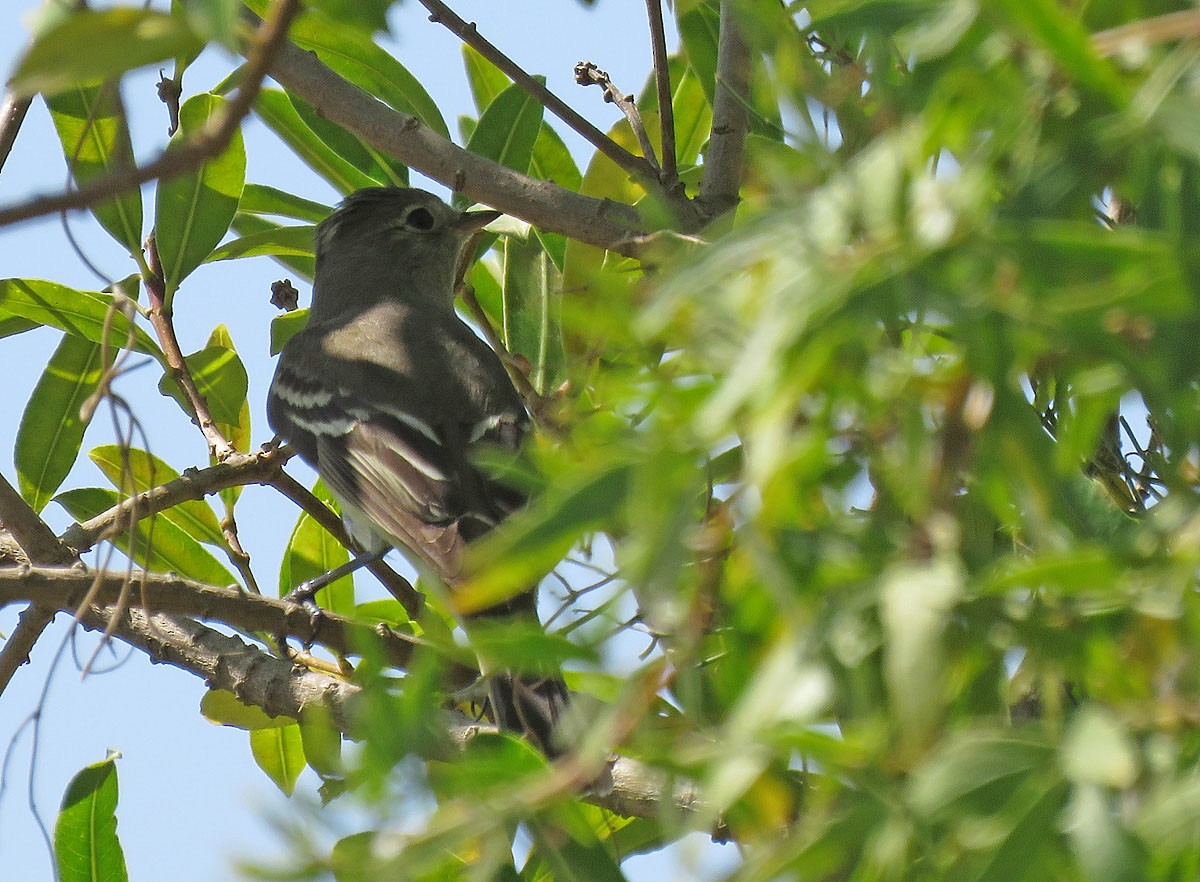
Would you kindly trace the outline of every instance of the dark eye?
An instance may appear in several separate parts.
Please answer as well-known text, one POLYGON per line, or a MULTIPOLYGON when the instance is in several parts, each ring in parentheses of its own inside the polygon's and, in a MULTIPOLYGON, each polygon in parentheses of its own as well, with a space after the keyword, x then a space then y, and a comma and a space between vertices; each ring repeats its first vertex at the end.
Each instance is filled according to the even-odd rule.
POLYGON ((428 231, 433 228, 435 221, 433 214, 427 209, 423 207, 414 207, 407 215, 405 219, 406 225, 410 228, 421 231, 428 231))

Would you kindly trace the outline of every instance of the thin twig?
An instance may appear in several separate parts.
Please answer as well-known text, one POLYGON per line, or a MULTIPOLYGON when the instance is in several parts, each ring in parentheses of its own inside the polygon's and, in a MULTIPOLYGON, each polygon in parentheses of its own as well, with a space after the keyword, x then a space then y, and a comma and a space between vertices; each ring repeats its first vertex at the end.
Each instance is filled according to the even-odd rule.
POLYGON ((1129 23, 1107 30, 1095 33, 1092 37, 1093 46, 1101 56, 1115 55, 1128 47, 1142 49, 1168 42, 1180 41, 1200 37, 1200 10, 1187 10, 1162 15, 1129 23))
POLYGON ((658 103, 662 151, 661 180, 666 187, 673 188, 678 182, 675 130, 673 114, 673 101, 661 0, 646 0, 647 11, 651 36, 656 89, 658 103))
POLYGON ((418 0, 430 13, 429 20, 443 25, 465 43, 473 48, 582 137, 629 174, 641 180, 657 181, 657 171, 644 160, 631 154, 586 120, 482 36, 474 24, 466 22, 439 0, 418 0))
MULTIPOLYGON (((285 472, 280 471, 270 482, 271 486, 303 510, 341 544, 355 553, 362 551, 361 547, 351 538, 340 518, 320 500, 285 472)), ((412 585, 381 560, 370 562, 366 567, 401 604, 411 618, 418 619, 424 606, 424 598, 412 585)))
POLYGON ((41 197, 0 210, 0 226, 65 210, 88 207, 156 179, 165 180, 184 174, 224 150, 243 119, 250 111, 276 54, 286 42, 287 31, 299 8, 299 0, 276 0, 250 42, 239 90, 220 116, 203 131, 146 165, 114 172, 77 189, 52 196, 41 197))
POLYGON ((633 95, 621 92, 612 81, 610 75, 591 62, 578 62, 574 69, 575 82, 581 86, 598 85, 602 88, 604 102, 616 104, 626 118, 637 140, 646 160, 654 169, 656 176, 661 176, 661 168, 633 95))
POLYGON ((713 119, 699 200, 713 219, 735 208, 738 203, 746 136, 749 130, 746 102, 749 91, 750 54, 736 24, 733 0, 721 0, 716 85, 713 107, 713 119))
POLYGON ((172 308, 168 301, 161 263, 157 248, 155 234, 151 233, 145 242, 148 271, 144 278, 150 304, 147 314, 155 330, 167 364, 168 374, 180 387, 192 411, 193 417, 209 446, 210 453, 218 462, 226 460, 237 452, 213 418, 206 399, 196 385, 175 333, 172 308))
POLYGON ((74 524, 63 533, 61 539, 65 544, 81 553, 88 551, 106 534, 127 529, 137 519, 150 516, 186 501, 202 499, 206 496, 228 488, 250 484, 271 484, 281 472, 282 465, 294 454, 288 447, 268 447, 254 454, 237 454, 223 462, 202 470, 188 469, 177 478, 122 501, 117 505, 82 523, 74 524))
POLYGON ((0 169, 2 169, 8 158, 32 101, 31 98, 17 97, 12 91, 7 91, 0 106, 0 169))

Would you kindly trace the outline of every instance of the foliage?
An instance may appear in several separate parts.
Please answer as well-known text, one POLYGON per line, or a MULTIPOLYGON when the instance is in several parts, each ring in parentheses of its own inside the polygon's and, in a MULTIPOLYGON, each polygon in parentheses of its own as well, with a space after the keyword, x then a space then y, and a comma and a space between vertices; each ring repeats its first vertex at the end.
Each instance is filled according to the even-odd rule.
MULTIPOLYGON (((660 233, 636 259, 517 222, 504 226, 471 276, 478 314, 528 366, 545 428, 520 479, 537 489, 533 503, 480 544, 474 581, 453 603, 435 590, 420 622, 390 601, 361 603, 340 583, 334 608, 424 638, 401 676, 374 645, 362 645, 351 680, 364 688, 351 731, 362 747, 339 757, 335 720, 243 718, 263 769, 289 793, 305 760, 326 780, 326 797, 366 804, 377 823, 290 869, 353 879, 622 878, 621 859, 702 829, 741 843, 734 879, 1179 879, 1195 875, 1200 833, 1196 761, 1200 446, 1200 131, 1193 122, 1200 70, 1195 42, 1149 37, 1136 23, 1190 6, 1162 0, 1059 5, 1051 0, 974 0, 716 4, 676 0, 681 46, 671 65, 681 187, 694 198, 705 174, 705 143, 717 95, 721 16, 734 6, 753 59, 740 209, 693 238, 660 233), (525 743, 491 733, 452 747, 440 710, 453 703, 454 666, 474 660, 455 645, 453 612, 503 598, 571 555, 560 568, 572 590, 548 634, 486 634, 488 656, 516 667, 549 657, 565 661, 575 699, 576 752, 552 766, 525 743), (610 750, 639 761, 659 802, 628 817, 580 798, 610 750), (685 811, 669 795, 678 780, 700 793, 685 811), (1119 25, 1134 36, 1116 45, 1095 35, 1119 25), (511 867, 517 832, 530 849, 511 867)), ((326 208, 244 180, 244 147, 238 139, 158 190, 155 221, 169 300, 202 291, 205 260, 273 258, 311 277, 311 226, 326 208)), ((131 153, 119 101, 96 81, 187 50, 209 34, 184 16, 123 11, 84 16, 46 31, 18 68, 18 85, 59 91, 49 104, 80 184, 131 153), (55 66, 67 47, 122 29, 139 50, 55 66)), ((72 413, 100 384, 105 344, 125 342, 124 312, 104 321, 113 296, 32 280, 0 283, 0 327, 12 334, 45 323, 65 333, 22 424, 45 441, 15 451, 22 495, 38 510, 53 496, 81 521, 116 503, 114 490, 59 487, 82 446, 82 425, 47 435, 45 415, 72 413)), ((478 112, 458 126, 470 151, 585 195, 639 205, 648 222, 689 231, 662 194, 597 152, 580 170, 538 102, 470 48, 464 63, 478 112)), ((286 90, 264 89, 254 110, 287 147, 338 190, 406 181, 406 168, 286 90)), ((383 11, 341 22, 323 2, 296 22, 296 40, 366 91, 444 134, 442 115, 417 81, 370 39, 383 11)), ((206 504, 190 502, 123 542, 140 565, 221 585, 233 579, 209 548, 228 548, 206 504)), ((246 368, 220 333, 188 362, 227 436, 249 450, 246 368)), ((282 590, 345 555, 302 513, 279 580, 282 590)), ((123 494, 176 476, 140 450, 91 452, 123 494)), ((98 223, 129 250, 148 285, 154 273, 137 252, 142 206, 133 192, 93 208, 98 223)), ((220 114, 228 89, 218 84, 183 103, 181 138, 220 114)), ((650 84, 638 98, 656 150, 663 146, 658 100, 650 84)), ((140 319, 133 345, 166 365, 140 319)), ((624 122, 609 135, 633 151, 638 142, 624 122)))

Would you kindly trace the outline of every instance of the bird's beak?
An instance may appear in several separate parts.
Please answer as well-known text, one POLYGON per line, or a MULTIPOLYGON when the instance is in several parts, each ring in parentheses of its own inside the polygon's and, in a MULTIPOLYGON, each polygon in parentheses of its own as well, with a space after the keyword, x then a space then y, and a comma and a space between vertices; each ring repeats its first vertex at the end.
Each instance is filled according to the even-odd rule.
POLYGON ((465 212, 452 224, 456 229, 466 234, 474 233, 504 214, 494 210, 482 210, 471 212, 465 212))

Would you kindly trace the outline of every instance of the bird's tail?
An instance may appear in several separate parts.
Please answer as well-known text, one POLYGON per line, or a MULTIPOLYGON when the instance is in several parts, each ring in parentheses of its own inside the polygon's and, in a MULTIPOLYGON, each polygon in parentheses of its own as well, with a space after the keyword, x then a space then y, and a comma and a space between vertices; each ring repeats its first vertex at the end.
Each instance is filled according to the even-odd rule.
POLYGON ((563 746, 556 738, 556 726, 565 713, 569 702, 569 693, 563 680, 557 676, 543 676, 497 672, 490 677, 489 685, 490 701, 495 722, 502 729, 525 737, 548 757, 553 758, 563 752, 563 746))

